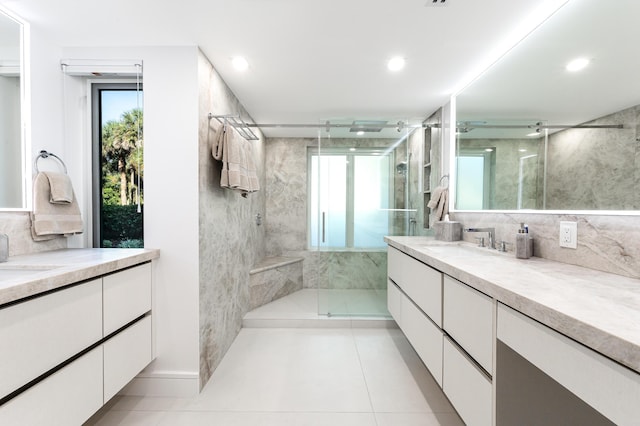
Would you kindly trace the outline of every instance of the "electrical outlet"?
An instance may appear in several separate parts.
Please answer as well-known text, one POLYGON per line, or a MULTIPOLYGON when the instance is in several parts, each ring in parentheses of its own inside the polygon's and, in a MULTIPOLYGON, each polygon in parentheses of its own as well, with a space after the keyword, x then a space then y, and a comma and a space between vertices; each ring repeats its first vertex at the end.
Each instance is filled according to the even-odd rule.
POLYGON ((559 243, 560 247, 564 247, 568 248, 577 249, 577 222, 560 221, 559 243))

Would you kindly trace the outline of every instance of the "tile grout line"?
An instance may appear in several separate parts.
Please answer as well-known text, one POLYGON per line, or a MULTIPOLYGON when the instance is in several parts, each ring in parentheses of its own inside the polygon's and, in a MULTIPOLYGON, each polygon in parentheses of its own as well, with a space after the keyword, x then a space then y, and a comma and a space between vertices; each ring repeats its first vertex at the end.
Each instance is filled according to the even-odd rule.
POLYGON ((365 372, 364 373, 364 368, 362 364, 362 360, 353 327, 350 327, 350 333, 355 347, 359 365, 367 392, 368 399, 376 426, 378 426, 378 420, 371 396, 371 394, 365 372))

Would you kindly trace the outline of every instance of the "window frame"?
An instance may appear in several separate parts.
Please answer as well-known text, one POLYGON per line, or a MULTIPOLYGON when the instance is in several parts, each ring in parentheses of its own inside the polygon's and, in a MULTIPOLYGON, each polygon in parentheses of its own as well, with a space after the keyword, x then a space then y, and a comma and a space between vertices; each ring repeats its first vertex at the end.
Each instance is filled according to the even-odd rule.
POLYGON ((90 81, 91 105, 90 113, 91 121, 91 188, 92 198, 91 202, 92 232, 92 247, 99 249, 102 245, 102 190, 101 186, 102 174, 101 154, 102 142, 102 128, 101 117, 102 113, 101 104, 101 92, 104 90, 121 90, 134 91, 138 90, 143 92, 143 84, 141 80, 139 83, 134 80, 127 80, 125 81, 90 81))
MULTIPOLYGON (((307 150, 307 168, 308 172, 307 181, 307 201, 308 205, 306 222, 307 234, 307 249, 325 251, 343 251, 366 252, 386 250, 383 246, 359 247, 354 247, 355 233, 355 164, 354 157, 360 156, 381 157, 389 157, 388 168, 389 190, 387 196, 390 211, 395 204, 393 187, 395 155, 394 151, 389 152, 388 147, 371 147, 357 148, 357 151, 352 151, 351 148, 341 147, 319 148, 310 146, 307 150), (312 181, 312 164, 314 156, 320 157, 325 156, 347 156, 346 189, 345 246, 322 246, 320 239, 321 230, 318 228, 318 246, 313 246, 312 241, 313 232, 311 222, 313 213, 311 207, 312 181)), ((391 232, 393 219, 388 217, 387 229, 391 232)), ((321 221, 319 217, 318 222, 321 227, 321 221)))

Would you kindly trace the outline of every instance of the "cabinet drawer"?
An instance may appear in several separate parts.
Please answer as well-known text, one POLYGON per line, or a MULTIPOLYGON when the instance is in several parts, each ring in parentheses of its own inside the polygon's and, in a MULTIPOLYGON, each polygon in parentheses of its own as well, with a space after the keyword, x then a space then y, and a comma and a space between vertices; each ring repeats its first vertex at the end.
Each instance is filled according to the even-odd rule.
POLYGON ((144 368, 152 361, 151 336, 151 316, 147 316, 113 337, 104 343, 104 400, 105 404, 109 400, 144 368))
POLYGON ((389 276, 416 304, 421 309, 440 327, 442 326, 442 273, 403 253, 389 245, 388 250, 388 272, 389 276))
POLYGON ((443 339, 443 332, 420 310, 404 295, 402 297, 402 330, 438 384, 442 387, 443 339))
POLYGON ((491 298, 460 282, 445 275, 444 280, 443 311, 443 329, 490 374, 493 374, 493 302, 491 298))
POLYGON ((103 277, 104 295, 104 335, 106 336, 147 312, 151 309, 151 263, 141 265, 103 277))
POLYGON ((103 405, 103 393, 102 348, 98 347, 73 362, 36 385, 0 406, 0 425, 81 425, 103 405))
POLYGON ((443 377, 443 390, 463 420, 467 425, 492 425, 492 384, 488 377, 465 355, 459 349, 449 338, 445 337, 444 342, 443 377))
POLYGON ((506 306, 498 304, 497 338, 518 353, 528 361, 582 400, 611 420, 616 424, 637 424, 640 417, 640 374, 622 366, 598 353, 506 306))
POLYGON ((14 305, 0 309, 0 341, 4 349, 0 351, 0 397, 3 397, 102 339, 102 280, 95 280, 87 283, 62 290, 14 305))
POLYGON ((387 307, 389 312, 392 316, 400 328, 402 328, 402 317, 401 313, 402 309, 402 298, 404 297, 402 293, 396 285, 390 280, 388 280, 387 287, 387 307))

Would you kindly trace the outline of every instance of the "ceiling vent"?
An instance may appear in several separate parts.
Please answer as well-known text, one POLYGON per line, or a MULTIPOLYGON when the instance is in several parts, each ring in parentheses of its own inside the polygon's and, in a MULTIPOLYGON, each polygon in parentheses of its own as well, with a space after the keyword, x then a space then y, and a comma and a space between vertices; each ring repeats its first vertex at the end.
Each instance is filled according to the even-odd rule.
POLYGON ((387 121, 363 120, 357 120, 352 122, 352 126, 355 126, 350 128, 350 132, 357 132, 361 131, 366 132, 381 132, 383 128, 387 123, 387 121))

